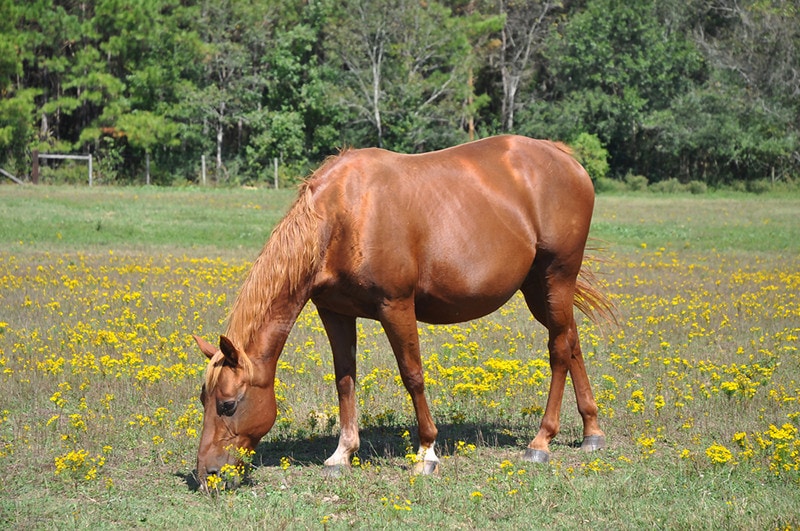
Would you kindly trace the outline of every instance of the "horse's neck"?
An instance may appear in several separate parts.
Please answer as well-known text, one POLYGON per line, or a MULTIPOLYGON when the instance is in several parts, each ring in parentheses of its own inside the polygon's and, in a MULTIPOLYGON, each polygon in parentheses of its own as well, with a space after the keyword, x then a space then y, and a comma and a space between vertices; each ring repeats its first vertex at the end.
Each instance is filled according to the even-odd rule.
POLYGON ((282 297, 271 304, 265 314, 259 318, 249 337, 242 341, 246 352, 253 358, 267 361, 272 360, 276 362, 281 353, 287 339, 300 313, 308 300, 308 296, 302 293, 287 297, 282 297))

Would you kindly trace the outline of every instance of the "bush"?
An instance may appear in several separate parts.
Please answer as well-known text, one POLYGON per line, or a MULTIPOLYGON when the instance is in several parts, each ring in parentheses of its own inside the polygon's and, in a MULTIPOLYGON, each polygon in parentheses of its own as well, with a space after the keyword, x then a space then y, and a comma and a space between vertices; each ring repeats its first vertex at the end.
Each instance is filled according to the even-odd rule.
POLYGON ((745 182, 737 180, 738 181, 734 181, 724 187, 727 189, 734 192, 746 192, 747 188, 745 182))
POLYGON ((786 194, 800 192, 800 180, 786 179, 788 180, 773 182, 771 183, 770 190, 773 193, 777 193, 786 194))
POLYGON ((574 156, 584 167, 594 182, 605 178, 609 170, 608 157, 608 151, 605 149, 597 136, 589 133, 581 133, 570 143, 574 156))
POLYGON ((597 178, 594 182, 596 192, 600 193, 623 192, 627 190, 627 187, 624 182, 618 180, 607 178, 597 178))
POLYGON ((81 164, 69 161, 69 162, 53 166, 45 165, 40 166, 40 182, 44 184, 66 184, 75 185, 88 184, 88 166, 85 164, 81 164))
POLYGON ((703 194, 707 193, 708 187, 705 182, 693 180, 688 183, 688 188, 691 193, 696 195, 703 194))
POLYGON ((648 185, 648 180, 645 176, 629 174, 625 177, 625 181, 629 190, 634 191, 642 191, 647 189, 648 185))
POLYGON ((751 193, 760 194, 765 193, 771 190, 772 186, 770 181, 766 179, 757 179, 759 180, 746 181, 746 190, 751 193))
POLYGON ((650 186, 650 190, 657 193, 661 193, 670 194, 683 192, 687 190, 688 186, 681 184, 676 178, 673 178, 655 183, 650 186))

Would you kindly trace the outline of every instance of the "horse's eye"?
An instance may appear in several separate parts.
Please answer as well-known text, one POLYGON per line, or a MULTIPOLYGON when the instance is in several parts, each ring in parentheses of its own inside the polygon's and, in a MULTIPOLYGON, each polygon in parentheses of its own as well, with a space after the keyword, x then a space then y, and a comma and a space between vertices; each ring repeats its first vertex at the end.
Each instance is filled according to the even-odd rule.
POLYGON ((238 403, 234 400, 229 400, 231 401, 219 402, 217 404, 217 411, 218 415, 223 416, 232 416, 236 409, 238 403))

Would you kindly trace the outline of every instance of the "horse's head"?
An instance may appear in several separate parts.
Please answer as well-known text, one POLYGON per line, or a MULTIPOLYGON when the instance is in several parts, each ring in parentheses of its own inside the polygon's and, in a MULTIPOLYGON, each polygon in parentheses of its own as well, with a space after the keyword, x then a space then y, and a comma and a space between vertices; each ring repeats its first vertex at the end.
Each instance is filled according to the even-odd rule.
POLYGON ((259 441, 270 429, 275 421, 276 411, 273 382, 263 382, 254 377, 253 363, 247 355, 239 350, 227 337, 221 335, 219 349, 199 337, 195 336, 196 343, 209 360, 205 380, 200 397, 204 410, 203 426, 197 458, 197 475, 201 488, 206 489, 209 484, 208 476, 217 476, 220 480, 229 482, 232 476, 236 479, 242 479, 236 474, 225 474, 225 465, 242 466, 242 456, 254 450, 259 441))

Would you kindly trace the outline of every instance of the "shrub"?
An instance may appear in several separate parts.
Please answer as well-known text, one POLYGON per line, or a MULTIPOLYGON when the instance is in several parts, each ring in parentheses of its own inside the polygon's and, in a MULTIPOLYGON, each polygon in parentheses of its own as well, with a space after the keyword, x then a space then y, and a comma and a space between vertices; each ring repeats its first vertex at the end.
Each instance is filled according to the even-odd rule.
POLYGON ((744 181, 737 180, 732 182, 725 187, 728 189, 735 192, 747 192, 747 187, 744 181))
POLYGON ((746 190, 751 193, 760 194, 768 192, 772 188, 770 181, 766 179, 757 179, 759 180, 746 181, 746 190))
POLYGON ((43 165, 40 168, 40 182, 44 184, 70 184, 75 185, 88 184, 88 168, 86 164, 79 164, 70 161, 64 164, 60 164, 54 167, 43 165))
POLYGON ((572 149, 575 157, 584 167, 595 182, 606 177, 609 169, 608 158, 608 151, 605 149, 597 136, 589 133, 581 133, 569 144, 572 149))
POLYGON ((617 180, 609 178, 597 178, 594 182, 596 192, 599 193, 624 192, 627 188, 624 182, 617 180))
POLYGON ((662 181, 660 181, 651 185, 650 188, 653 192, 660 193, 671 194, 675 193, 679 193, 687 190, 688 186, 681 184, 676 178, 672 178, 662 181))
POLYGON ((629 174, 625 177, 625 181, 627 185, 629 190, 634 191, 642 191, 647 189, 648 185, 648 180, 645 176, 629 174))
POLYGON ((703 194, 707 193, 708 189, 707 185, 705 182, 693 180, 688 183, 688 188, 691 193, 696 195, 703 194))

